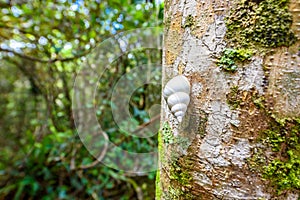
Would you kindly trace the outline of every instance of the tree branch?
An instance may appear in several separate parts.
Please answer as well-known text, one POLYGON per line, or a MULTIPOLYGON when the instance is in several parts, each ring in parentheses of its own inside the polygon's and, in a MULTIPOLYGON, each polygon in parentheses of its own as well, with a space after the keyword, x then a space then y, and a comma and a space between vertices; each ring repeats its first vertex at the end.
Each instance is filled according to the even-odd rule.
POLYGON ((13 50, 8 49, 4 49, 0 47, 0 51, 4 52, 11 53, 24 59, 25 59, 37 62, 44 63, 53 63, 58 61, 65 62, 73 60, 81 57, 85 55, 91 51, 88 51, 82 54, 77 55, 72 57, 64 58, 45 59, 40 59, 36 57, 34 57, 20 53, 17 52, 13 50))

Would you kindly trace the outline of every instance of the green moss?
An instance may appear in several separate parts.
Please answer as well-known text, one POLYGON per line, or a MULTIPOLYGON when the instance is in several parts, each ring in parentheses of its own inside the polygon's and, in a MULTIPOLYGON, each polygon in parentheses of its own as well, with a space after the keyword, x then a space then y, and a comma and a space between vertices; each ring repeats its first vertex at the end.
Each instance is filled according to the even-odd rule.
POLYGON ((188 192, 180 190, 181 189, 176 189, 170 186, 168 189, 169 193, 168 194, 164 199, 173 200, 180 200, 178 199, 187 200, 197 200, 195 199, 199 200, 199 196, 197 197, 194 195, 188 192))
POLYGON ((192 179, 192 177, 187 170, 181 168, 183 167, 176 161, 174 162, 173 162, 171 167, 170 174, 170 179, 173 180, 177 181, 180 185, 187 186, 188 186, 192 179))
POLYGON ((265 110, 265 98, 258 93, 257 90, 253 89, 253 88, 249 91, 244 91, 239 89, 238 86, 234 86, 230 88, 230 92, 226 95, 227 99, 227 104, 233 109, 237 109, 241 107, 241 106, 245 106, 248 102, 249 105, 250 103, 254 105, 256 108, 260 109, 265 110))
MULTIPOLYGON (((160 176, 160 170, 158 169, 156 173, 156 189, 155 187, 156 191, 156 199, 161 199, 162 192, 160 176)), ((159 161, 162 163, 164 159, 163 155, 164 156, 162 140, 161 132, 159 130, 158 135, 158 145, 159 161)))
POLYGON ((187 200, 192 199, 199 199, 190 193, 190 189, 192 188, 193 183, 193 179, 191 174, 190 173, 192 169, 193 163, 193 161, 187 157, 181 157, 172 163, 170 167, 170 173, 169 177, 171 182, 172 182, 170 187, 169 188, 169 195, 170 199, 183 199, 187 200))
POLYGON ((235 46, 246 48, 251 48, 255 49, 259 46, 265 48, 270 48, 282 46, 289 46, 295 42, 296 38, 294 34, 291 29, 292 21, 292 16, 288 9, 289 0, 243 0, 241 1, 237 1, 236 7, 232 9, 230 15, 226 20, 226 24, 227 28, 226 36, 229 42, 235 44, 235 46))
MULTIPOLYGON (((192 195, 182 190, 182 186, 187 189, 191 186, 192 182, 192 177, 189 172, 191 168, 191 160, 184 158, 180 158, 175 152, 170 153, 171 159, 170 159, 172 163, 170 164, 169 173, 170 180, 172 183, 170 187, 168 192, 163 192, 162 187, 161 189, 160 171, 157 171, 156 178, 156 199, 194 199, 192 195)), ((174 137, 170 126, 168 122, 164 122, 161 131, 159 131, 158 136, 158 149, 161 166, 162 165, 167 162, 164 157, 164 145, 175 144, 173 143, 178 143, 185 148, 184 145, 189 145, 189 139, 182 137, 174 137)))
POLYGON ((269 129, 264 132, 266 137, 265 141, 267 145, 271 147, 275 155, 275 157, 268 165, 264 167, 264 173, 263 171, 264 178, 269 179, 277 188, 279 192, 285 189, 300 189, 300 118, 295 118, 293 119, 275 119, 270 129, 269 129))
POLYGON ((227 96, 227 102, 234 108, 241 108, 246 109, 254 106, 261 111, 262 119, 267 120, 269 124, 269 128, 263 131, 258 139, 262 141, 264 145, 272 150, 272 154, 266 155, 265 150, 267 149, 254 149, 251 157, 247 161, 250 170, 254 172, 262 173, 264 178, 270 181, 277 189, 280 192, 287 189, 296 190, 300 190, 300 118, 277 118, 267 107, 264 97, 259 95, 255 90, 250 91, 247 92, 239 90, 238 87, 232 87, 230 92, 227 96))
POLYGON ((158 151, 160 155, 159 156, 163 155, 160 153, 163 153, 163 149, 162 134, 160 130, 158 133, 158 151))
POLYGON ((162 129, 161 133, 162 131, 162 139, 165 144, 173 144, 174 142, 174 136, 172 132, 171 128, 168 122, 165 122, 163 125, 162 129))
POLYGON ((234 86, 230 88, 230 92, 227 95, 227 103, 232 109, 236 109, 240 107, 241 102, 239 89, 238 86, 234 86))
POLYGON ((222 54, 222 56, 219 60, 217 64, 220 67, 225 71, 234 72, 237 70, 237 63, 240 63, 245 61, 249 61, 252 56, 252 51, 247 49, 225 49, 222 54))
POLYGON ((183 26, 183 28, 190 27, 194 25, 194 19, 192 15, 188 15, 185 20, 185 22, 183 26))
POLYGON ((253 155, 249 158, 248 157, 247 161, 249 168, 252 172, 256 172, 260 173, 262 172, 262 168, 266 162, 266 159, 264 154, 264 150, 259 148, 255 149, 254 149, 253 155))
POLYGON ((265 98, 262 96, 257 95, 253 95, 252 98, 252 100, 255 106, 260 109, 265 109, 265 98))
MULTIPOLYGON (((241 91, 236 87, 232 87, 230 91, 227 95, 227 103, 234 109, 242 107, 245 101, 256 106, 263 114, 270 124, 269 129, 264 131, 260 138, 273 152, 271 157, 262 151, 258 150, 254 152, 252 157, 248 159, 250 170, 263 174, 264 179, 269 180, 277 189, 279 193, 285 190, 300 190, 300 118, 286 119, 279 119, 271 115, 265 103, 265 99, 258 95, 251 93, 251 99, 244 99, 243 91, 241 91)), ((271 48, 275 48, 283 46, 290 46, 294 44, 297 39, 291 29, 292 21, 292 16, 289 10, 289 0, 237 0, 234 8, 230 11, 230 15, 226 19, 226 28, 227 26, 226 39, 228 44, 235 49, 245 49, 246 53, 248 50, 252 55, 265 52, 269 52, 271 48)), ((218 63, 221 68, 226 71, 232 72, 236 71, 238 62, 243 62, 249 60, 251 56, 246 56, 239 61, 236 57, 237 53, 230 49, 225 49, 218 63)))
POLYGON ((160 180, 160 170, 157 170, 156 175, 156 183, 155 181, 156 185, 156 197, 155 195, 156 199, 161 199, 162 195, 162 192, 160 180))

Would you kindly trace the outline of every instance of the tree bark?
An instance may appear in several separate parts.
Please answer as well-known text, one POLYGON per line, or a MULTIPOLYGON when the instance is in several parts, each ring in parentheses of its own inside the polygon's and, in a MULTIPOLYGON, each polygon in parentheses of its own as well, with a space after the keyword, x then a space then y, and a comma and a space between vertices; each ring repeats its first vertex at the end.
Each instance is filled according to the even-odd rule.
MULTIPOLYGON (((160 169, 157 174, 156 199, 195 199, 199 200, 220 199, 298 199, 300 186, 294 186, 278 190, 277 184, 265 175, 265 169, 276 158, 284 160, 290 158, 284 151, 284 142, 279 143, 280 147, 280 154, 272 149, 274 144, 265 141, 271 138, 266 134, 275 127, 288 133, 288 123, 292 127, 298 127, 296 120, 300 117, 300 51, 299 47, 300 29, 300 3, 295 0, 289 2, 289 11, 294 19, 291 28, 297 40, 292 44, 272 48, 268 47, 265 53, 258 51, 246 62, 239 63, 236 71, 228 72, 217 65, 227 47, 235 47, 226 36, 227 28, 226 19, 234 9, 239 9, 234 1, 214 0, 197 1, 173 0, 166 0, 165 5, 165 25, 163 59, 163 86, 172 78, 178 74, 182 74, 189 79, 191 85, 190 102, 183 121, 179 123, 170 110, 164 98, 162 104, 161 130, 159 136, 160 169), (279 120, 287 119, 281 127, 279 120)), ((299 141, 299 129, 295 137, 299 141)), ((261 3, 253 0, 248 2, 261 3)))

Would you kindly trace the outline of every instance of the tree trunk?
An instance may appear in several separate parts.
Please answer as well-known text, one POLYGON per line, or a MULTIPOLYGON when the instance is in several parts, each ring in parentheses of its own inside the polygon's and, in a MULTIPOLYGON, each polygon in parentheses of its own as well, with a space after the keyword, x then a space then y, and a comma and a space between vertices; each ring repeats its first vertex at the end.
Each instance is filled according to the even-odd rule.
POLYGON ((280 0, 260 0, 240 1, 210 0, 201 1, 167 0, 165 4, 165 25, 163 59, 163 87, 172 78, 180 74, 188 78, 191 86, 190 101, 188 109, 181 123, 176 119, 167 104, 166 99, 162 99, 162 105, 161 130, 159 136, 160 169, 157 174, 157 182, 156 199, 195 199, 199 200, 220 199, 298 199, 300 188, 300 51, 299 47, 300 29, 300 3, 296 0, 288 2, 280 0))

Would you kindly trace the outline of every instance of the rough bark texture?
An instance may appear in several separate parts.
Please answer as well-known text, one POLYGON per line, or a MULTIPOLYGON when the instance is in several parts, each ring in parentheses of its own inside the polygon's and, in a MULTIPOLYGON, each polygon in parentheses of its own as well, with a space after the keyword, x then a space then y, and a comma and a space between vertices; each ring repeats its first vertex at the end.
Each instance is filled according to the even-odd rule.
MULTIPOLYGON (((291 28, 295 35, 296 39, 291 45, 271 48, 254 53, 248 61, 239 63, 237 69, 233 72, 227 72, 218 66, 218 61, 228 46, 235 47, 226 38, 227 25, 225 21, 232 10, 237 8, 235 1, 211 0, 200 1, 170 0, 165 2, 165 17, 163 85, 173 77, 181 73, 189 79, 192 90, 190 95, 191 99, 187 113, 182 123, 178 123, 163 99, 161 124, 162 128, 159 136, 160 170, 157 177, 157 199, 196 199, 200 200, 219 199, 299 199, 299 187, 282 188, 278 194, 278 186, 272 182, 272 178, 264 177, 264 167, 270 164, 278 154, 272 151, 273 144, 264 143, 266 131, 271 129, 281 119, 285 118, 290 120, 287 126, 299 128, 294 120, 300 117, 300 51, 299 47, 300 29, 300 3, 296 0, 290 1, 289 10, 293 17, 293 24, 291 28)), ((296 140, 299 140, 299 132, 296 131, 296 140)), ((286 156, 281 148, 282 157, 286 156)), ((260 3, 254 0, 249 2, 260 3)), ((291 129, 286 128, 286 133, 291 129)))

